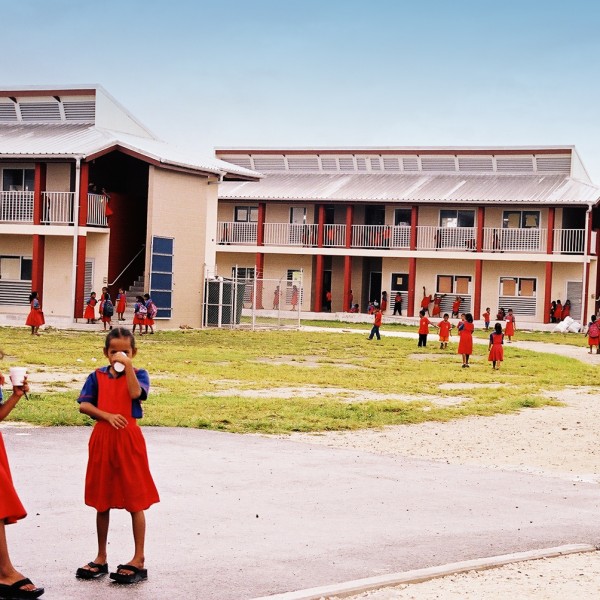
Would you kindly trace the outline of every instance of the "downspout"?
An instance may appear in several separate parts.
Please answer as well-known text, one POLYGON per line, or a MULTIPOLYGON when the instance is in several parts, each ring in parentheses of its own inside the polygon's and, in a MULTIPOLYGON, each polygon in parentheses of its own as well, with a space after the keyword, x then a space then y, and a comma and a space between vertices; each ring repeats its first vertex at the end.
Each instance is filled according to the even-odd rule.
POLYGON ((78 250, 79 222, 79 203, 80 181, 80 172, 81 158, 76 158, 75 191, 73 213, 73 241, 72 264, 72 303, 71 314, 74 319, 76 304, 76 285, 78 250))

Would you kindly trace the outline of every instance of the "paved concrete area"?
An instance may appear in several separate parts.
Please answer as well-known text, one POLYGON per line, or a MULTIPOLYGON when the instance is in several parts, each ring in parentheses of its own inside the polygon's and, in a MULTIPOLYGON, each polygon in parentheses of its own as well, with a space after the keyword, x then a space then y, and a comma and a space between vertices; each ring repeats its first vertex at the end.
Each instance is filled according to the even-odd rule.
MULTIPOLYGON (((150 580, 131 589, 118 587, 106 580, 85 582, 74 579, 75 568, 95 557, 95 512, 82 503, 89 428, 41 428, 2 426, 16 485, 30 516, 8 529, 14 563, 37 583, 46 587, 46 598, 88 600, 138 598, 248 599, 346 581, 496 555, 574 543, 593 543, 600 538, 598 485, 519 473, 498 471, 306 445, 289 440, 182 429, 145 428, 151 465, 163 501, 148 511, 147 562, 150 580)), ((108 553, 111 568, 132 556, 130 520, 125 511, 113 511, 108 553)))

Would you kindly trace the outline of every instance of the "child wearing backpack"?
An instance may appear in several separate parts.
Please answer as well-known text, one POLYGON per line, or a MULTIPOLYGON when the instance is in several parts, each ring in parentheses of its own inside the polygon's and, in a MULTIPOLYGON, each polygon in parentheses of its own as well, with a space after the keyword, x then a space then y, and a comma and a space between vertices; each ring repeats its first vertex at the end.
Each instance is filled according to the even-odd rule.
POLYGON ((589 349, 589 353, 592 354, 593 352, 593 348, 596 347, 596 353, 600 355, 600 327, 596 319, 596 315, 591 315, 587 330, 588 341, 589 349))
POLYGON ((145 333, 148 334, 148 328, 150 328, 150 333, 154 334, 154 326, 157 309, 156 305, 153 302, 149 294, 144 295, 145 304, 147 312, 145 322, 145 333))
POLYGON ((134 315, 133 322, 132 333, 135 333, 136 326, 139 326, 139 331, 140 335, 143 335, 142 327, 145 323, 147 314, 147 310, 144 299, 141 295, 136 297, 136 302, 134 305, 134 315))
POLYGON ((114 305, 113 305, 108 292, 105 292, 101 304, 101 308, 102 320, 104 327, 105 332, 108 324, 108 329, 112 329, 112 317, 114 314, 114 305))

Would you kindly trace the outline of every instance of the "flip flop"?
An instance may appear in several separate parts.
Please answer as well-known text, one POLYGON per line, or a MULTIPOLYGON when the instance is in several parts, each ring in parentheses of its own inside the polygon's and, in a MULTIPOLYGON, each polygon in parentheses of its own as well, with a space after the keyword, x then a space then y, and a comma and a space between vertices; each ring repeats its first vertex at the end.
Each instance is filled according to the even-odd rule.
POLYGON ((108 574, 108 563, 102 564, 90 562, 86 565, 91 568, 88 569, 84 567, 77 569, 76 573, 76 577, 80 579, 90 580, 98 578, 108 574))
POLYGON ((44 588, 36 588, 33 590, 23 590, 22 587, 29 584, 33 584, 29 578, 25 578, 10 585, 4 584, 0 584, 0 598, 5 599, 24 600, 37 598, 43 594, 44 594, 44 588))
POLYGON ((116 572, 110 573, 110 579, 114 580, 116 583, 129 584, 137 583, 147 579, 147 569, 143 568, 138 568, 132 565, 127 564, 123 565, 118 565, 116 572), (119 570, 124 570, 131 571, 131 574, 124 574, 118 573, 119 570))

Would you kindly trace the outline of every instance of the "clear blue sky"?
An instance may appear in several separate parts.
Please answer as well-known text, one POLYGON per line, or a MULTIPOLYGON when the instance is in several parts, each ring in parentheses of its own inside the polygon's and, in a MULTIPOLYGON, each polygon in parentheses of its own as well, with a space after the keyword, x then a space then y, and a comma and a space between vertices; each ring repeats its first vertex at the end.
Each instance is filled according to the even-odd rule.
POLYGON ((576 145, 593 180, 600 185, 600 3, 592 0, 502 0, 494 3, 477 0, 221 0, 100 0, 0 0, 3 27, 0 60, 0 85, 99 83, 161 138, 183 146, 207 149, 217 146, 285 146, 576 145))

